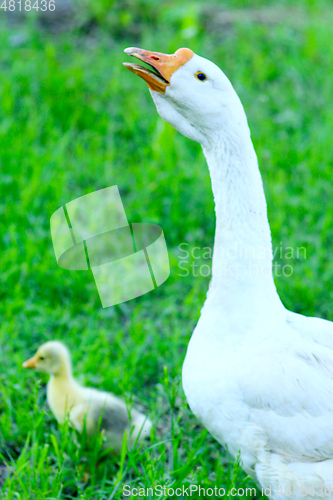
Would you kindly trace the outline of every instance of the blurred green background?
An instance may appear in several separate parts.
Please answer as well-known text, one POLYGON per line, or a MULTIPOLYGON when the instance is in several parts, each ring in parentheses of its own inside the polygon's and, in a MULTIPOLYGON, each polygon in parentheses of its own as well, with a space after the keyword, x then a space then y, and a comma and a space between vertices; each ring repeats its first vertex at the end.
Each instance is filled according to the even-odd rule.
POLYGON ((213 439, 209 437, 190 412, 181 389, 180 375, 187 344, 205 298, 209 277, 193 276, 190 264, 210 264, 210 260, 189 258, 182 271, 180 244, 188 243, 187 249, 212 247, 215 221, 209 175, 200 146, 181 136, 159 118, 145 83, 127 71, 121 63, 130 59, 122 52, 129 45, 169 53, 184 45, 216 63, 229 76, 245 107, 264 182, 277 264, 292 266, 292 274, 275 279, 283 303, 292 310, 333 320, 333 265, 332 258, 333 236, 333 83, 332 2, 323 0, 278 1, 232 0, 205 3, 146 0, 84 0, 69 4, 55 0, 55 12, 10 12, 0 8, 0 211, 1 215, 0 392, 0 498, 15 499, 121 498, 122 484, 140 485, 206 483, 229 486, 254 485, 213 439), (99 189, 117 184, 130 222, 153 222, 162 225, 169 249, 171 276, 165 284, 143 297, 103 310, 91 272, 70 272, 57 267, 50 236, 49 219, 53 212, 70 200, 99 189), (59 428, 45 402, 45 377, 23 371, 21 365, 43 341, 56 338, 64 340, 72 351, 75 374, 81 382, 111 391, 149 412, 154 424, 151 442, 121 460, 109 459, 96 466, 101 454, 97 443, 89 446, 69 427, 59 428), (288 259, 288 248, 304 247, 298 258, 288 259))

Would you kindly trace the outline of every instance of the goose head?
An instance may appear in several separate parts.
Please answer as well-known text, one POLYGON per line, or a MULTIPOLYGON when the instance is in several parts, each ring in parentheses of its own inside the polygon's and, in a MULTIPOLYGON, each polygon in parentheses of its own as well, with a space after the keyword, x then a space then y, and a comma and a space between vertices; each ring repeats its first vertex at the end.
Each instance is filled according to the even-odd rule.
POLYGON ((34 356, 23 363, 23 368, 30 368, 55 376, 61 376, 69 373, 71 368, 70 361, 70 355, 68 349, 62 342, 56 341, 49 341, 41 346, 39 348, 34 356))
POLYGON ((136 57, 150 66, 151 70, 138 64, 124 63, 125 67, 139 76, 147 83, 159 115, 185 136, 208 147, 215 140, 219 140, 223 134, 227 137, 234 132, 238 134, 245 128, 248 133, 248 127, 244 111, 239 99, 230 82, 222 70, 212 62, 194 53, 191 49, 185 48, 179 49, 172 55, 131 47, 124 50, 128 55, 136 57))

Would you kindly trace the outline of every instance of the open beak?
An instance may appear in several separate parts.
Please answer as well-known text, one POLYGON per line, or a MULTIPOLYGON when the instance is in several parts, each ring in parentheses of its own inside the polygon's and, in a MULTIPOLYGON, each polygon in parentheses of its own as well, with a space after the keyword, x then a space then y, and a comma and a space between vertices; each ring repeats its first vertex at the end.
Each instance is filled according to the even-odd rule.
POLYGON ((164 94, 166 90, 166 87, 170 85, 170 80, 173 73, 181 66, 193 57, 193 52, 191 49, 185 48, 178 49, 174 54, 166 54, 157 52, 153 52, 142 49, 132 47, 124 50, 126 54, 136 57, 149 65, 152 69, 152 70, 137 64, 129 63, 123 63, 125 67, 145 80, 151 90, 164 94))
POLYGON ((31 358, 24 362, 22 366, 25 368, 35 368, 36 366, 36 358, 35 356, 31 358))

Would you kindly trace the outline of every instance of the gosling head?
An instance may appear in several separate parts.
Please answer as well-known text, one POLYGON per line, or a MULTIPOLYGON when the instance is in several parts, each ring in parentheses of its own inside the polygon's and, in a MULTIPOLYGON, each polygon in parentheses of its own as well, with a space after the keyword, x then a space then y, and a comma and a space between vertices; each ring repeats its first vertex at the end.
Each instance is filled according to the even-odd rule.
POLYGON ((22 366, 25 368, 30 368, 55 376, 63 375, 71 372, 70 354, 66 346, 59 341, 49 341, 41 346, 33 357, 24 362, 22 366))

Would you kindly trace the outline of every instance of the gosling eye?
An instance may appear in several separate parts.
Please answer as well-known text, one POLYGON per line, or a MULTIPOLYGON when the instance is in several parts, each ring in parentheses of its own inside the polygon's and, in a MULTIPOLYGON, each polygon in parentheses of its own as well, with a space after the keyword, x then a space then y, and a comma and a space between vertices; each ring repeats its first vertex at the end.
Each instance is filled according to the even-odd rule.
POLYGON ((203 81, 207 80, 207 78, 206 74, 200 71, 199 70, 196 74, 195 72, 195 76, 198 80, 203 81))
POLYGON ((40 360, 42 361, 46 358, 44 356, 40 356, 39 359, 40 360))

